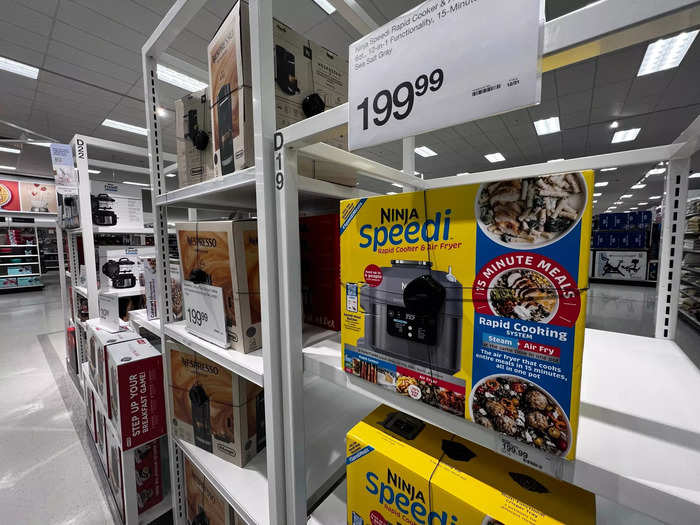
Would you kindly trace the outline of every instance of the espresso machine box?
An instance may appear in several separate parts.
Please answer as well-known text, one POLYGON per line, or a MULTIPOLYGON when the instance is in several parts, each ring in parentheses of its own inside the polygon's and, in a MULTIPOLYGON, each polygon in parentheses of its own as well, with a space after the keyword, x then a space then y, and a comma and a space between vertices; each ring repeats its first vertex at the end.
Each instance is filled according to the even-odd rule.
POLYGON ((97 257, 98 269, 98 277, 101 291, 106 292, 137 288, 144 281, 143 266, 140 261, 139 257, 155 257, 155 247, 151 246, 99 246, 97 257))
MULTIPOLYGON (((222 288, 228 340, 228 345, 234 350, 248 353, 258 349, 262 346, 261 332, 260 289, 258 263, 257 221, 251 220, 239 221, 224 221, 176 223, 178 246, 180 256, 181 276, 184 282, 199 283, 222 288)), ((184 309, 188 307, 187 296, 184 296, 184 309)))
POLYGON ((184 463, 184 476, 186 507, 186 523, 205 525, 245 525, 243 521, 228 504, 224 498, 208 480, 204 474, 185 456, 184 463))
POLYGON ((179 187, 183 187, 211 179, 217 176, 213 161, 213 143, 211 135, 211 120, 210 97, 207 88, 198 92, 189 94, 175 102, 177 154, 178 178, 179 187))
POLYGON ((91 193, 91 203, 92 221, 94 225, 103 228, 102 232, 116 231, 144 227, 144 221, 142 199, 142 189, 136 186, 104 181, 90 181, 91 193))
POLYGON ((589 171, 437 189, 419 192, 344 201, 340 205, 342 342, 344 367, 346 372, 502 433, 502 439, 573 460, 578 422, 591 229, 593 173, 589 171))
POLYGON ((173 341, 166 341, 166 351, 170 352, 170 392, 173 410, 172 432, 177 437, 241 467, 250 461, 265 445, 264 414, 264 397, 262 388, 236 375, 214 362, 173 341))

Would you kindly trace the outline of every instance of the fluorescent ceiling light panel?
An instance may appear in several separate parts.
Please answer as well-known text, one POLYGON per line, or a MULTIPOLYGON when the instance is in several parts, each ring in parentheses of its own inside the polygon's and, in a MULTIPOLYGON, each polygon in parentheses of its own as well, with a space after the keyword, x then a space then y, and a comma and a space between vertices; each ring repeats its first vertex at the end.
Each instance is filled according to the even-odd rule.
POLYGON ((415 153, 423 157, 428 157, 435 156, 438 154, 427 146, 421 146, 414 149, 415 153))
POLYGON ((647 186, 645 185, 647 184, 636 184, 632 186, 631 185, 631 189, 642 189, 647 186))
POLYGON ((617 167, 609 167, 611 168, 606 168, 599 170, 602 172, 614 171, 618 169, 617 167))
POLYGON ((639 202, 638 204, 639 206, 648 205, 648 202, 639 202))
POLYGON ((693 173, 689 175, 689 178, 700 178, 700 173, 693 173))
POLYGON ((699 30, 688 32, 684 32, 672 37, 664 39, 660 39, 648 45, 646 52, 639 69, 637 76, 642 76, 674 68, 680 64, 697 35, 699 30))
POLYGON ((177 174, 175 173, 170 173, 165 175, 167 176, 165 177, 172 178, 177 176, 177 174))
POLYGON ((403 188, 403 185, 396 183, 391 183, 393 187, 394 186, 399 188, 403 188))
POLYGON ((629 198, 630 198, 634 195, 630 194, 625 194, 621 196, 620 199, 629 198))
POLYGON ((610 183, 607 181, 603 181, 605 182, 597 182, 593 185, 596 187, 604 187, 608 185, 610 183))
POLYGON ((559 117, 551 117, 546 119, 542 119, 534 122, 535 129, 538 135, 545 135, 555 133, 560 131, 559 117))
POLYGON ((147 129, 137 126, 126 123, 121 122, 110 119, 105 119, 101 125, 113 128, 129 132, 146 136, 148 133, 147 129))
POLYGON ((664 168, 656 168, 649 170, 647 173, 647 175, 653 175, 662 174, 666 172, 666 169, 664 168))
POLYGON ((610 210, 617 209, 617 206, 611 206, 607 209, 610 210))
POLYGON ((487 154, 484 156, 489 162, 494 163, 501 162, 506 160, 504 156, 499 152, 495 152, 497 153, 487 154))
POLYGON ((598 197, 602 196, 602 193, 594 193, 593 195, 594 197, 598 197))
POLYGON ((100 170, 90 169, 88 169, 88 173, 93 174, 100 174, 101 172, 100 170))
POLYGON ((157 76, 159 80, 166 82, 177 87, 179 87, 189 92, 199 91, 206 88, 208 84, 167 67, 161 64, 157 64, 157 76))
POLYGON ((33 79, 37 79, 39 73, 39 69, 35 67, 24 64, 4 57, 0 57, 0 70, 6 71, 33 79))
POLYGON ((123 184, 138 186, 143 187, 150 187, 150 184, 137 182, 129 181, 124 181, 123 184))
POLYGON ((648 198, 651 200, 656 200, 661 199, 661 196, 652 196, 648 198))
POLYGON ((623 202, 621 201, 616 201, 613 203, 617 205, 619 204, 623 204, 623 202))
POLYGON ((637 207, 630 207, 630 210, 636 210, 639 208, 637 207))
POLYGON ((629 129, 615 132, 612 139, 611 143, 617 143, 631 141, 635 140, 642 128, 631 128, 629 129))
POLYGON ((0 165, 0 171, 5 170, 16 170, 16 167, 14 166, 10 166, 0 165))
POLYGON ((49 142, 45 142, 35 141, 29 140, 30 144, 30 145, 37 146, 46 147, 50 147, 51 143, 49 142))
POLYGON ((552 159, 547 161, 547 163, 550 163, 563 161, 566 159, 562 158, 557 158, 559 159, 552 159))
POLYGON ((387 192, 386 195, 395 195, 398 193, 394 192, 387 192))
POLYGON ((312 0, 320 7, 329 15, 336 11, 336 8, 327 0, 312 0))
POLYGON ((15 154, 20 154, 21 152, 21 150, 16 148, 6 147, 0 146, 0 152, 3 152, 15 154))
POLYGON ((598 202, 598 200, 593 200, 593 202, 594 204, 598 202))

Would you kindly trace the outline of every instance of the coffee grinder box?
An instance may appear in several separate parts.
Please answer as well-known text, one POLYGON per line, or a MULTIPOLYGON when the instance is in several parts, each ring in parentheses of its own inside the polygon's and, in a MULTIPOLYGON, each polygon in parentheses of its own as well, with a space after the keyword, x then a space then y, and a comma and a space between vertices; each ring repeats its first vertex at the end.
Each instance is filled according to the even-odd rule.
POLYGON ((262 388, 244 379, 210 360, 175 342, 166 341, 166 351, 170 352, 170 364, 171 368, 170 389, 173 411, 172 430, 175 436, 232 463, 242 467, 265 447, 264 413, 264 397, 262 388))
POLYGON ((108 383, 107 387, 108 401, 108 415, 118 433, 123 450, 128 450, 159 437, 167 432, 166 423, 162 355, 146 340, 141 338, 112 345, 107 348, 106 353, 108 383))
POLYGON ((158 309, 158 299, 159 293, 158 280, 155 257, 139 257, 139 261, 141 265, 143 278, 146 302, 146 308, 147 318, 151 320, 159 318, 158 309))
POLYGON ((343 364, 346 372, 504 434, 501 439, 525 448, 539 457, 550 454, 573 460, 578 422, 591 229, 593 174, 585 172, 435 189, 419 192, 344 201, 340 205, 342 338, 343 364))
POLYGON ((244 525, 243 521, 227 503, 224 498, 208 480, 204 474, 185 456, 184 463, 184 476, 186 507, 186 522, 194 524, 223 525, 244 525))
POLYGON ((443 430, 385 406, 381 406, 348 432, 346 462, 347 484, 347 523, 392 523, 550 525, 565 523, 571 525, 592 525, 596 523, 595 496, 589 492, 551 477, 443 430))
POLYGON ((180 188, 211 179, 217 176, 213 161, 213 154, 210 100, 208 88, 194 93, 189 94, 175 102, 177 154, 178 178, 180 188))
MULTIPOLYGON (((220 221, 189 223, 176 223, 182 280, 205 284, 222 288, 229 344, 233 350, 248 353, 262 347, 261 331, 260 290, 258 260, 257 223, 253 219, 239 221, 220 221)), ((188 307, 186 296, 183 307, 188 307)))

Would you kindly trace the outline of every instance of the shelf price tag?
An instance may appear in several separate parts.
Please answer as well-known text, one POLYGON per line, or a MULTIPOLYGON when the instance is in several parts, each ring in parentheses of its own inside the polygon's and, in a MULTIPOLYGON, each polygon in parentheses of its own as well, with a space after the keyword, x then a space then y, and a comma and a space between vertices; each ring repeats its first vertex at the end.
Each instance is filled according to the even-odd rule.
POLYGON ((544 21, 544 0, 428 0, 352 44, 349 50, 349 146, 351 150, 371 146, 540 103, 542 40, 544 21))
POLYGON ((185 326, 188 331, 213 343, 224 347, 228 345, 222 288, 203 284, 198 284, 185 280, 183 284, 183 291, 185 310, 184 314, 185 326))
POLYGON ((100 318, 100 323, 101 327, 110 332, 115 333, 121 331, 119 312, 119 300, 118 296, 109 294, 100 294, 98 297, 98 303, 100 318))

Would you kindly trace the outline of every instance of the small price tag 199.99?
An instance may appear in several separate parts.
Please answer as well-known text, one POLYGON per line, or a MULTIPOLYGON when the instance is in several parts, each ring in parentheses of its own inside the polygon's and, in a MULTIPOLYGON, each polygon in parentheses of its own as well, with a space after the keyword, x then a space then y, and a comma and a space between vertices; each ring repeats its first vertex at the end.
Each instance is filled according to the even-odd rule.
POLYGON ((115 333, 121 331, 119 312, 119 300, 118 296, 109 294, 100 294, 98 298, 98 302, 100 318, 100 323, 101 327, 110 332, 115 333))
POLYGON ((224 347, 228 344, 222 288, 203 284, 197 284, 184 280, 183 285, 183 291, 185 311, 184 316, 186 329, 190 332, 201 337, 206 340, 224 347))

